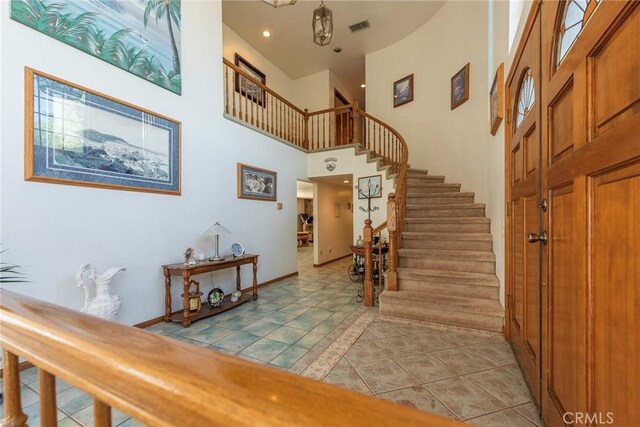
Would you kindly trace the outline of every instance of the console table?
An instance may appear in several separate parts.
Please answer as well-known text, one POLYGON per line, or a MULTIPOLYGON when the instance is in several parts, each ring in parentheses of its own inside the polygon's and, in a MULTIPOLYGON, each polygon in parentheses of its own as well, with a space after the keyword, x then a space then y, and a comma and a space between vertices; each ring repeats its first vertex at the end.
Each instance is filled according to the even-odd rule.
POLYGON ((193 321, 220 313, 228 310, 244 303, 251 299, 255 300, 258 298, 257 281, 257 271, 258 255, 246 254, 240 257, 230 258, 220 261, 200 261, 196 264, 190 265, 185 265, 181 263, 165 265, 162 266, 165 278, 165 314, 164 318, 165 322, 177 322, 182 323, 184 327, 188 327, 193 321), (202 304, 200 312, 190 312, 189 297, 190 280, 192 276, 229 268, 236 267, 236 289, 241 291, 241 286, 240 267, 246 264, 252 264, 253 268, 253 274, 252 295, 244 294, 237 302, 233 303, 226 299, 221 307, 210 308, 206 302, 202 304), (180 276, 183 280, 183 312, 171 313, 172 298, 171 297, 171 275, 180 276))

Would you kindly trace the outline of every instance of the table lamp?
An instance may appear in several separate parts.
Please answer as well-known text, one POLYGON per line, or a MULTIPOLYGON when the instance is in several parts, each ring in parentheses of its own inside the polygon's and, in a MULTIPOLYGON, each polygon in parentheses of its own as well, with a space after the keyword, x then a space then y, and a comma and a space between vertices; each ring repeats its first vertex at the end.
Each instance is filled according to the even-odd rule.
POLYGON ((208 260, 212 261, 221 261, 225 259, 219 255, 219 235, 224 234, 231 234, 230 231, 223 226, 218 222, 214 223, 207 231, 208 234, 213 234, 215 237, 215 252, 214 256, 208 260))

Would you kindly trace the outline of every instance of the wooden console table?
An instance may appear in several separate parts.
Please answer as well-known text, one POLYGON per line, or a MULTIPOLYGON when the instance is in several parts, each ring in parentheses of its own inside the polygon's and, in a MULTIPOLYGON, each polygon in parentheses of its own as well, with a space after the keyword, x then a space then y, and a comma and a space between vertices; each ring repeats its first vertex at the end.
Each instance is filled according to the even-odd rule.
POLYGON ((246 254, 240 257, 228 258, 222 261, 200 261, 196 264, 192 265, 184 265, 183 263, 164 265, 162 266, 165 278, 165 314, 164 318, 165 322, 181 322, 184 327, 188 327, 193 321, 220 313, 228 310, 244 303, 251 299, 255 300, 258 298, 257 281, 257 271, 258 255, 246 254), (246 264, 253 264, 253 275, 252 294, 243 294, 237 302, 233 303, 226 299, 221 307, 210 308, 205 300, 199 312, 195 312, 191 313, 189 309, 189 296, 190 280, 192 276, 219 270, 236 267, 236 289, 241 291, 240 267, 246 264), (171 296, 171 275, 180 276, 183 280, 183 311, 173 314, 171 312, 172 299, 171 296))

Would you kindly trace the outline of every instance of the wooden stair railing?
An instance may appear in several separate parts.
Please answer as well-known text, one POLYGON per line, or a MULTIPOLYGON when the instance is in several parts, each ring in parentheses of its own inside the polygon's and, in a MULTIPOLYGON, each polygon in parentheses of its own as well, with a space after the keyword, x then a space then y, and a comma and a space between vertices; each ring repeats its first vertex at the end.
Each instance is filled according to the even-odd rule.
POLYGON ((398 251, 406 213, 406 182, 408 163, 408 147, 402 136, 392 127, 360 109, 356 100, 348 105, 312 112, 299 108, 223 57, 225 88, 225 113, 234 119, 245 123, 297 147, 305 150, 314 151, 333 148, 348 144, 356 144, 369 151, 372 157, 380 159, 390 175, 395 176, 396 184, 395 193, 389 195, 388 212, 395 211, 395 223, 393 229, 389 228, 389 240, 390 246, 387 290, 397 291, 397 277, 398 251))
POLYGON ((18 356, 38 367, 41 425, 49 426, 56 425, 56 404, 55 379, 60 378, 92 396, 94 400, 94 426, 111 426, 111 408, 116 408, 145 425, 162 426, 452 426, 461 424, 451 420, 263 366, 139 329, 111 322, 0 289, 0 344, 4 351, 4 394, 5 402, 3 426, 26 426, 27 418, 21 407, 18 356))

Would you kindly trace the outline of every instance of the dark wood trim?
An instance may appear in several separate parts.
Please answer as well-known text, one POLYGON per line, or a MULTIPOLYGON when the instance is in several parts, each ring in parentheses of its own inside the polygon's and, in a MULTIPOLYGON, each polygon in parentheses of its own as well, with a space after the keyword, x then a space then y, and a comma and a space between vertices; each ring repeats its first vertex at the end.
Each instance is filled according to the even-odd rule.
MULTIPOLYGON (((160 323, 164 321, 164 316, 160 316, 134 325, 133 327, 144 329, 153 325, 160 323)), ((258 285, 258 288, 266 287, 267 286, 297 275, 300 274, 296 271, 283 276, 281 276, 273 279, 262 283, 258 285)), ((248 292, 253 289, 250 287, 240 290, 243 292, 248 292)), ((184 310, 180 309, 170 314, 173 314, 181 313, 184 310)))
MULTIPOLYGON (((19 371, 25 370, 35 366, 31 362, 27 361, 22 361, 24 362, 19 363, 19 371)), ((4 369, 2 368, 0 368, 0 378, 3 378, 3 373, 4 369)))
POLYGON ((347 254, 333 259, 319 264, 313 264, 313 267, 320 267, 328 264, 339 260, 344 258, 352 256, 352 254, 347 254))
POLYGON ((529 12, 526 23, 517 48, 515 55, 511 64, 509 72, 505 81, 505 86, 510 85, 513 79, 516 68, 514 65, 517 65, 520 61, 522 55, 528 39, 534 25, 536 17, 538 13, 543 0, 533 0, 533 3, 529 12))
MULTIPOLYGON (((334 87, 334 97, 338 99, 339 101, 343 103, 344 106, 346 106, 350 105, 350 103, 346 98, 338 89, 334 87)), ((334 101, 334 107, 338 107, 335 104, 335 98, 334 101)))

